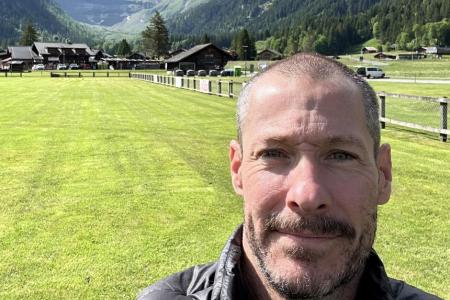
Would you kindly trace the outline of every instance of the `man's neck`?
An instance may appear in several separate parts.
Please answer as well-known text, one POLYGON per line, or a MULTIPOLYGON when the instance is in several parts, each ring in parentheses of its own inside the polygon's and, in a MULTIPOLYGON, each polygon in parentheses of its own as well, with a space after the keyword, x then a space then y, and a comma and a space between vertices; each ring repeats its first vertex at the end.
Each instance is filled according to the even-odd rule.
MULTIPOLYGON (((270 286, 263 274, 261 274, 259 267, 256 262, 251 259, 251 256, 247 255, 246 250, 244 245, 240 265, 240 277, 241 283, 247 292, 250 299, 269 300, 292 300, 291 298, 287 298, 282 296, 270 286)), ((363 269, 359 274, 355 275, 353 279, 346 284, 341 286, 327 296, 318 298, 308 298, 308 300, 337 300, 346 299, 351 300, 356 298, 359 283, 361 279, 363 271, 363 269)))

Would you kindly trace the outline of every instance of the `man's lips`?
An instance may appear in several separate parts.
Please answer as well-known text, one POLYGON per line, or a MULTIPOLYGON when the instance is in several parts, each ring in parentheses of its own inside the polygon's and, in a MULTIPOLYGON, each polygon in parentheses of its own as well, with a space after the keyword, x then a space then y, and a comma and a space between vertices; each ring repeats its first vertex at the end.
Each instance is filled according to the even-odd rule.
POLYGON ((327 240, 338 238, 340 237, 340 235, 334 234, 326 234, 314 233, 310 231, 302 231, 296 232, 284 230, 276 230, 276 232, 282 235, 292 236, 293 238, 302 239, 329 239, 327 240))

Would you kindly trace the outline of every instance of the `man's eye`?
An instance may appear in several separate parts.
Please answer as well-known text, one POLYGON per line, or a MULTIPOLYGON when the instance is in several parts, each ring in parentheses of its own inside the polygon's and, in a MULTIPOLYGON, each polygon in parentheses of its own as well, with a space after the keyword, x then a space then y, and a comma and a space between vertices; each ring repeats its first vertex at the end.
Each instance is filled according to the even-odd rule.
POLYGON ((341 151, 337 152, 334 152, 329 155, 328 158, 329 159, 335 160, 342 161, 352 160, 356 158, 355 155, 352 154, 347 152, 341 151))
POLYGON ((277 149, 269 149, 261 152, 260 157, 268 159, 277 158, 285 158, 289 157, 282 151, 277 149))

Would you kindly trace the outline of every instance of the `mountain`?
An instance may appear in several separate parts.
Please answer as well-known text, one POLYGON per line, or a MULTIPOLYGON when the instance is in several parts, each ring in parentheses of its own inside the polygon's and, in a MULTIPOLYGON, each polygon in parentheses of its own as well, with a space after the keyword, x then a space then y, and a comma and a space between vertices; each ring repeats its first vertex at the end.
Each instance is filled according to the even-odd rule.
POLYGON ((268 47, 288 55, 300 51, 316 51, 327 54, 343 53, 352 47, 375 37, 378 48, 388 49, 393 44, 400 49, 412 49, 420 45, 450 45, 450 0, 263 0, 69 0, 0 0, 0 47, 13 44, 20 35, 20 27, 30 20, 36 24, 44 40, 53 40, 56 36, 59 40, 68 39, 74 42, 81 41, 112 51, 119 40, 125 38, 134 46, 135 50, 141 50, 140 34, 145 28, 154 12, 158 10, 166 20, 166 24, 170 33, 173 48, 189 47, 200 42, 202 36, 206 34, 219 46, 230 47, 234 38, 241 29, 246 28, 261 47, 268 47))
POLYGON ((156 10, 159 11, 164 18, 170 18, 209 1, 210 0, 112 0, 80 0, 76 1, 70 0, 55 0, 71 17, 78 21, 93 25, 102 25, 108 30, 119 32, 134 33, 143 31, 149 20, 156 10))
POLYGON ((115 1, 107 0, 80 0, 76 1, 70 0, 55 0, 55 2, 73 18, 78 21, 93 25, 98 25, 111 26, 119 23, 129 16, 140 11, 152 8, 160 2, 160 0, 113 0, 115 1))
POLYGON ((60 41, 83 42, 93 44, 97 37, 96 33, 92 29, 77 22, 70 17, 59 7, 51 0, 22 0, 18 1, 0 0, 0 46, 6 47, 16 44, 20 37, 21 28, 28 22, 32 22, 39 33, 41 39, 47 41, 59 40, 60 41))

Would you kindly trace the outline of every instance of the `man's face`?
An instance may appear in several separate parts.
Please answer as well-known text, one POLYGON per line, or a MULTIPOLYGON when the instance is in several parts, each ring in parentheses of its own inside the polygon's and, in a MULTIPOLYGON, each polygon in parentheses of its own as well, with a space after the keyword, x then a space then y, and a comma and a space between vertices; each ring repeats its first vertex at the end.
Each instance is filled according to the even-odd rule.
POLYGON ((375 234, 377 205, 387 201, 390 193, 390 153, 388 145, 381 147, 377 159, 374 155, 373 141, 367 128, 361 94, 354 84, 339 79, 319 81, 305 77, 291 79, 274 72, 262 76, 251 90, 249 109, 242 130, 242 145, 232 141, 230 152, 233 183, 236 192, 244 197, 244 212, 245 216, 243 242, 244 250, 250 261, 258 266, 259 275, 276 291, 285 296, 305 297, 330 294, 338 287, 350 281, 362 268, 373 243, 375 234))

